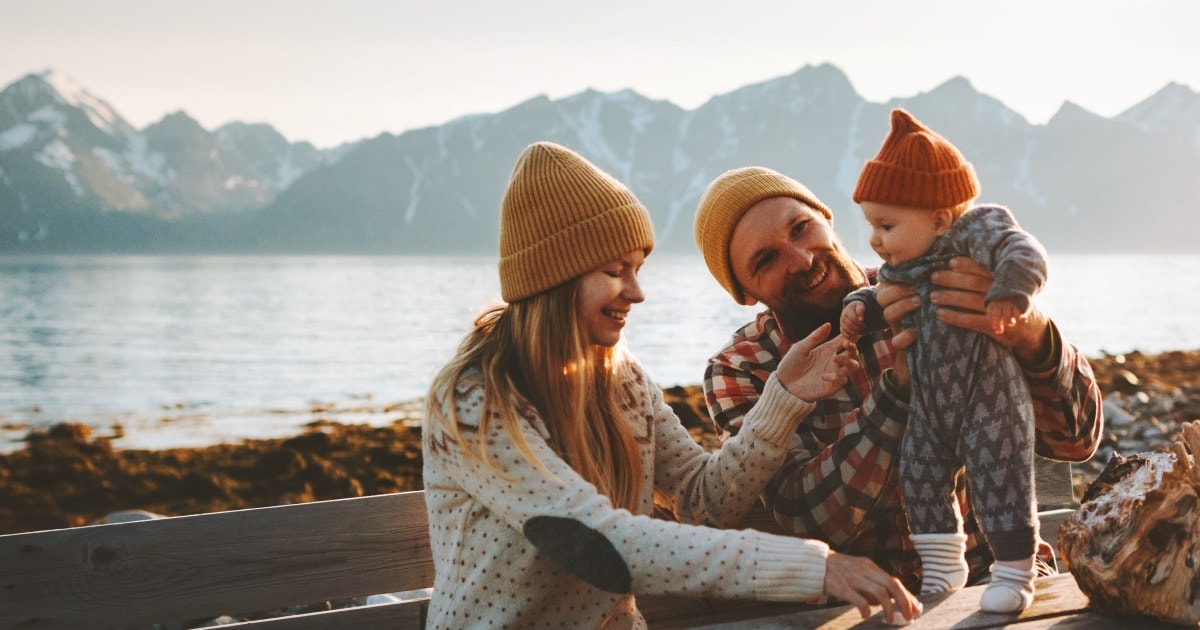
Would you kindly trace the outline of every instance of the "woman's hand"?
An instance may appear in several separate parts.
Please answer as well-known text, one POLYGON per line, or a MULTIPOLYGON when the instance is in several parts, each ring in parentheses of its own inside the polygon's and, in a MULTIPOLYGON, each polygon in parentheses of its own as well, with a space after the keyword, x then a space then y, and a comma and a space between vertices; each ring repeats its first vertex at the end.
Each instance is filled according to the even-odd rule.
POLYGON ((846 384, 851 373, 859 368, 857 347, 840 335, 826 341, 832 329, 830 324, 826 323, 814 330, 809 336, 793 345, 783 357, 776 371, 777 377, 786 389, 795 396, 805 401, 814 402, 835 394, 846 384))
POLYGON ((905 589, 899 580, 883 571, 870 559, 838 553, 831 550, 827 555, 824 588, 825 594, 857 607, 865 620, 871 616, 871 606, 882 606, 885 621, 890 624, 907 623, 921 614, 923 607, 920 601, 905 589), (903 619, 896 619, 897 614, 903 619))
POLYGON ((1012 349, 1015 355, 1024 362, 1032 364, 1043 361, 1050 350, 1050 321, 1034 304, 1000 332, 993 327, 984 304, 984 299, 993 281, 993 275, 969 257, 956 257, 950 260, 949 268, 935 272, 931 279, 936 288, 931 294, 931 301, 936 307, 939 320, 951 325, 988 335, 1003 345, 1012 349))

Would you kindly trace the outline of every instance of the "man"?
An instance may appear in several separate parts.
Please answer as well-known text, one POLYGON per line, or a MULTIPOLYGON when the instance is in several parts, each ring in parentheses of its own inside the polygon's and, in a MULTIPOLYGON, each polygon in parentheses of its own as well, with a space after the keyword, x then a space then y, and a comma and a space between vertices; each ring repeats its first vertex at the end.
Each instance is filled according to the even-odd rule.
MULTIPOLYGON (((837 329, 844 296, 874 280, 874 273, 852 260, 833 230, 831 211, 799 182, 767 168, 749 167, 728 171, 716 179, 701 198, 695 221, 695 236, 711 274, 740 305, 764 304, 767 308, 735 334, 729 344, 709 360, 704 381, 706 401, 716 424, 727 434, 736 433, 744 416, 756 403, 765 382, 789 347, 825 321, 837 329)), ((910 378, 904 352, 915 340, 915 330, 901 330, 900 319, 920 304, 910 286, 881 285, 878 298, 891 329, 866 335, 858 343, 862 368, 836 397, 819 402, 797 430, 788 457, 763 494, 767 508, 788 532, 829 542, 837 551, 868 556, 912 590, 920 587, 920 570, 896 483, 899 447, 907 421, 910 378)), ((1095 451, 1102 427, 1100 393, 1086 358, 1062 339, 1056 327, 1036 306, 1017 324, 998 336, 988 326, 982 299, 992 281, 989 274, 968 258, 959 258, 932 278, 941 289, 932 295, 940 320, 991 335, 1012 349, 1024 369, 1034 399, 1036 453, 1056 459, 1083 462, 1095 451)), ((972 514, 965 519, 971 584, 987 576, 992 559, 972 514)), ((1050 545, 1039 544, 1039 574, 1055 573, 1050 545)), ((964 514, 969 512, 964 479, 959 479, 959 501, 964 514)))

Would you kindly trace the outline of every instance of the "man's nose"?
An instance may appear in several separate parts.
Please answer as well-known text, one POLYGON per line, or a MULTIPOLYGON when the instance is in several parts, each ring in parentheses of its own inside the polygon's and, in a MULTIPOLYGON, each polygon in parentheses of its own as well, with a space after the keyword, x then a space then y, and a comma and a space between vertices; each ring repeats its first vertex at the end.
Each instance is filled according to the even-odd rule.
POLYGON ((814 258, 813 252, 809 248, 801 246, 794 246, 789 249, 788 258, 789 272, 796 273, 808 271, 812 267, 814 258))

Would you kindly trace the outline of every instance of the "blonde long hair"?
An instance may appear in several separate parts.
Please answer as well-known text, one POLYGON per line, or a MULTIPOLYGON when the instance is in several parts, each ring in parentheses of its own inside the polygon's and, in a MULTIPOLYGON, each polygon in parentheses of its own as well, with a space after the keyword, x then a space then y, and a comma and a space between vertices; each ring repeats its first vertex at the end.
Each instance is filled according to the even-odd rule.
POLYGON ((475 320, 475 326, 462 342, 454 358, 436 375, 427 402, 426 420, 462 447, 466 456, 481 459, 490 470, 504 473, 487 455, 485 445, 490 424, 497 418, 525 457, 544 470, 545 466, 534 454, 520 429, 523 408, 532 404, 550 432, 549 446, 577 472, 620 508, 636 512, 643 469, 633 425, 626 416, 625 391, 633 376, 631 360, 621 344, 611 348, 592 345, 575 306, 578 279, 528 298, 490 308, 475 320), (474 440, 464 439, 454 400, 455 386, 464 371, 474 365, 482 371, 484 402, 474 440))

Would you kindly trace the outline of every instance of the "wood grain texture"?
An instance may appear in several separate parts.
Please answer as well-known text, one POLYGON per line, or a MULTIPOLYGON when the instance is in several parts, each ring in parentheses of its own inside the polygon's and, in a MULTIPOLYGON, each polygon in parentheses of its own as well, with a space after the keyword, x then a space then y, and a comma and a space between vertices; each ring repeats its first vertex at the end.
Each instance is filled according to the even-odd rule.
MULTIPOLYGON (((988 613, 979 610, 980 597, 985 587, 978 586, 921 598, 924 605, 924 613, 905 628, 913 630, 954 628, 960 630, 1005 627, 1023 628, 1023 621, 1054 617, 1065 617, 1083 612, 1087 606, 1087 599, 1079 591, 1070 575, 1059 575, 1038 580, 1036 584, 1037 594, 1031 606, 1019 615, 988 613)), ((730 630, 804 630, 811 629, 834 630, 880 628, 895 628, 884 621, 878 608, 870 619, 864 621, 857 609, 849 606, 839 606, 819 610, 809 611, 707 627, 713 629, 720 627, 730 630)))
POLYGON ((127 626, 275 609, 289 605, 430 587, 433 577, 423 493, 413 492, 116 524, 0 536, 0 628, 69 628, 127 626))
MULTIPOLYGON (((434 578, 423 492, 413 492, 0 536, 0 629, 119 628, 253 612, 351 597, 429 588, 434 578)), ((809 611, 810 619, 837 620, 836 609, 790 604, 674 597, 645 597, 638 601, 652 628, 683 628, 809 611)), ((284 630, 423 627, 428 599, 403 603, 351 608, 223 626, 284 630)), ((1038 459, 1038 504, 1044 507, 1074 505, 1070 492, 1070 465, 1038 459)), ((1071 509, 1042 512, 1043 535, 1053 542, 1052 532, 1071 509)), ((743 525, 778 532, 775 522, 760 509, 743 525)))

